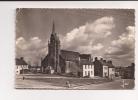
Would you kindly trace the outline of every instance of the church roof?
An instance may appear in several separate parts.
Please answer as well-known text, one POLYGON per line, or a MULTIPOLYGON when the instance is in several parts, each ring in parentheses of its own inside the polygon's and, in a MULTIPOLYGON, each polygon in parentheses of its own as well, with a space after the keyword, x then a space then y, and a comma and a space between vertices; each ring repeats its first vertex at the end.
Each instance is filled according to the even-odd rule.
POLYGON ((44 59, 41 61, 42 65, 45 65, 47 63, 49 55, 46 55, 44 59))
POLYGON ((75 60, 80 57, 78 56, 80 55, 79 52, 69 51, 65 50, 61 50, 61 57, 66 60, 73 61, 71 60, 75 60))

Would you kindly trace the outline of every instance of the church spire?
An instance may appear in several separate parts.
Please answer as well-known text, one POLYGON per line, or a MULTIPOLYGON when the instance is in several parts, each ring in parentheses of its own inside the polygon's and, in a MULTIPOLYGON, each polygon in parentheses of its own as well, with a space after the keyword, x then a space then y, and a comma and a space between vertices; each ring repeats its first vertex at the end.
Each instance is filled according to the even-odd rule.
POLYGON ((55 34, 55 24, 53 20, 52 32, 52 34, 55 34))

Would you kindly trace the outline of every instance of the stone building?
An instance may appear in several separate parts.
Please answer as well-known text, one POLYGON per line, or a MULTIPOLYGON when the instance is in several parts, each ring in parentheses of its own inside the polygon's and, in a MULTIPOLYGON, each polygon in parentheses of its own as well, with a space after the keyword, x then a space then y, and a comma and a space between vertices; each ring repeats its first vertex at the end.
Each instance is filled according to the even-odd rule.
POLYGON ((98 76, 112 79, 115 77, 115 68, 113 64, 112 65, 112 61, 108 61, 104 60, 103 59, 102 57, 99 61, 97 57, 95 57, 95 61, 93 62, 94 64, 94 76, 98 76))
POLYGON ((120 74, 118 75, 122 77, 120 78, 127 79, 135 79, 135 64, 133 63, 131 63, 131 65, 127 67, 120 67, 116 68, 116 72, 120 74))
POLYGON ((50 38, 50 40, 48 42, 48 53, 46 57, 41 61, 42 71, 44 73, 49 73, 53 74, 55 73, 59 74, 64 73, 72 73, 77 74, 79 70, 79 57, 80 53, 72 51, 65 50, 61 50, 60 45, 60 41, 58 35, 55 31, 55 26, 53 22, 52 32, 50 38))
POLYGON ((102 77, 103 75, 103 65, 101 61, 100 62, 96 56, 95 59, 93 63, 94 63, 94 76, 98 76, 102 77))
POLYGON ((64 64, 61 64, 65 61, 61 58, 60 53, 60 41, 58 36, 56 32, 55 31, 55 26, 53 22, 53 24, 52 31, 50 39, 48 42, 48 53, 46 57, 41 61, 42 71, 42 72, 51 73, 60 73, 64 70, 63 69, 64 64))

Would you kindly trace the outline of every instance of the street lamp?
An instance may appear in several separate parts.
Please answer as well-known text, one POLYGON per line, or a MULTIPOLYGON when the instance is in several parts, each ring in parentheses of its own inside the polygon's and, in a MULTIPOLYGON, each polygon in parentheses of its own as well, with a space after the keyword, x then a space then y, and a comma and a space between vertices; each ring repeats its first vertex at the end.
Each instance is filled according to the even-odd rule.
POLYGON ((24 74, 24 69, 22 64, 22 68, 23 74, 22 72, 23 76, 23 81, 25 79, 24 74))

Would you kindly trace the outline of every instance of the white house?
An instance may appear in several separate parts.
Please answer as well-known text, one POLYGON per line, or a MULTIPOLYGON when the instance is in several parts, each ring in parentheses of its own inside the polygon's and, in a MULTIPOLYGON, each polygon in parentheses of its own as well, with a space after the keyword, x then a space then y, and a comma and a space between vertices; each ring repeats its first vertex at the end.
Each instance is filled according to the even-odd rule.
POLYGON ((16 58, 16 71, 15 69, 16 73, 17 74, 24 74, 29 70, 29 66, 28 65, 24 60, 22 56, 20 59, 16 58))
POLYGON ((101 57, 100 62, 101 62, 103 67, 101 68, 103 68, 102 73, 103 74, 102 77, 107 77, 111 79, 113 79, 115 76, 115 69, 114 65, 113 65, 111 60, 109 61, 103 60, 101 57))
POLYGON ((109 79, 114 79, 115 77, 115 68, 112 63, 112 61, 108 61, 108 75, 109 79))
POLYGON ((108 66, 104 64, 103 67, 103 77, 108 77, 108 66))
POLYGON ((108 68, 109 72, 108 76, 111 80, 112 79, 115 77, 115 68, 111 67, 108 68))
POLYGON ((92 64, 88 63, 87 64, 83 64, 83 77, 87 76, 90 77, 94 77, 94 65, 91 63, 92 64))

